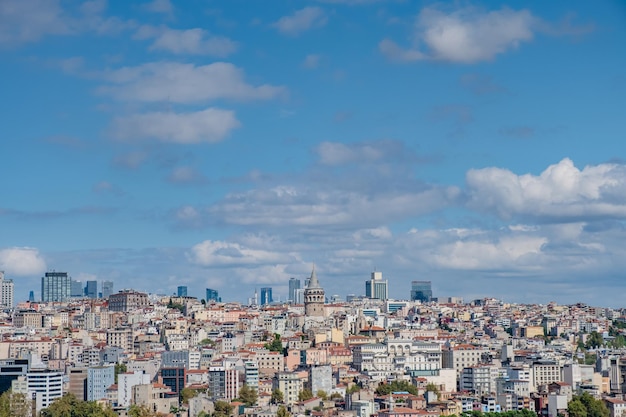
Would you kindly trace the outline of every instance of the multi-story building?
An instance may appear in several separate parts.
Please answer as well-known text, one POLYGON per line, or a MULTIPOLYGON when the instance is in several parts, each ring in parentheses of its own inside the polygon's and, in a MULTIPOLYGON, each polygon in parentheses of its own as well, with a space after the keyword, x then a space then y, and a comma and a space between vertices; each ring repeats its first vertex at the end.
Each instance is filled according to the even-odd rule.
POLYGON ((108 346, 116 346, 121 348, 127 352, 132 352, 134 347, 133 340, 133 333, 131 328, 125 327, 121 327, 123 328, 109 329, 106 332, 106 341, 108 346))
POLYGON ((87 390, 88 368, 80 367, 74 368, 69 368, 67 372, 69 379, 69 387, 68 392, 74 395, 78 399, 83 401, 87 401, 87 390))
POLYGON ((464 368, 461 375, 460 388, 463 391, 470 391, 481 396, 496 393, 496 381, 499 375, 497 367, 484 364, 482 365, 476 365, 464 368))
POLYGON ((187 286, 178 286, 177 289, 177 296, 180 297, 185 297, 188 295, 188 291, 187 286))
POLYGON ((273 302, 272 289, 271 287, 262 287, 261 289, 261 293, 260 304, 263 305, 271 304, 273 302))
POLYGON ((237 397, 240 389, 239 376, 238 370, 233 368, 229 369, 224 366, 213 366, 209 368, 209 376, 208 374, 209 384, 208 391, 210 396, 215 399, 224 399, 229 401, 237 397))
POLYGON ((554 382, 559 382, 563 381, 562 372, 561 366, 557 362, 553 361, 544 361, 540 362, 536 362, 532 364, 531 368, 533 383, 533 388, 534 390, 538 389, 541 385, 546 385, 550 384, 554 382))
POLYGON ((272 389, 279 389, 283 394, 283 399, 286 404, 292 404, 298 401, 299 394, 303 389, 303 382, 297 372, 277 372, 273 379, 272 389))
POLYGON ((13 316, 13 325, 18 328, 28 327, 29 328, 41 328, 43 325, 43 314, 34 310, 21 310, 15 312, 13 316))
POLYGON ((172 392, 179 394, 181 390, 185 387, 186 377, 186 369, 183 365, 178 367, 169 367, 167 368, 163 367, 160 369, 158 374, 162 380, 163 384, 169 387, 172 392))
POLYGON ((71 279, 70 286, 70 297, 75 298, 80 298, 84 297, 84 289, 81 281, 76 281, 78 280, 71 279))
POLYGON ((297 293, 296 291, 300 289, 301 285, 301 280, 296 278, 291 277, 289 281, 289 287, 288 302, 292 303, 296 303, 297 299, 297 293))
POLYGON ((28 392, 29 396, 35 400, 36 411, 38 414, 41 409, 48 407, 54 400, 63 397, 63 373, 49 370, 30 370, 27 374, 28 392))
POLYGON ((90 281, 86 281, 85 294, 86 297, 89 298, 94 299, 98 298, 97 284, 97 280, 88 280, 90 281))
POLYGON ((411 300, 424 302, 428 302, 432 301, 432 285, 431 281, 411 281, 411 300))
POLYGON ((382 272, 376 271, 371 273, 371 279, 365 282, 365 293, 367 298, 386 300, 388 297, 388 281, 382 279, 382 272))
POLYGON ((149 302, 147 294, 131 290, 123 290, 115 294, 109 296, 109 311, 127 312, 148 307, 149 306, 149 302))
POLYGON ((41 286, 42 302, 63 302, 69 300, 71 293, 71 279, 66 272, 46 272, 44 276, 41 279, 41 286))
POLYGON ((0 271, 0 309, 9 309, 13 308, 14 302, 14 284, 13 280, 5 279, 3 271, 0 271))
POLYGON ((217 302, 221 302, 221 298, 220 298, 217 290, 206 288, 206 300, 207 302, 212 301, 217 302))
POLYGON ((114 384, 115 378, 114 366, 111 365, 107 366, 88 367, 87 386, 87 401, 97 401, 106 398, 106 391, 110 386, 114 384))
POLYGON ((442 364, 443 368, 454 369, 457 375, 457 382, 461 380, 461 374, 464 368, 470 367, 485 362, 488 354, 488 350, 471 345, 464 344, 452 347, 442 352, 442 364))
POLYGON ((105 280, 107 281, 103 281, 102 286, 102 298, 108 299, 113 293, 113 289, 114 287, 112 281, 105 280))
POLYGON ((119 373, 118 378, 117 405, 121 407, 127 407, 131 405, 132 395, 132 388, 137 385, 150 384, 150 374, 140 371, 134 371, 136 372, 119 373))

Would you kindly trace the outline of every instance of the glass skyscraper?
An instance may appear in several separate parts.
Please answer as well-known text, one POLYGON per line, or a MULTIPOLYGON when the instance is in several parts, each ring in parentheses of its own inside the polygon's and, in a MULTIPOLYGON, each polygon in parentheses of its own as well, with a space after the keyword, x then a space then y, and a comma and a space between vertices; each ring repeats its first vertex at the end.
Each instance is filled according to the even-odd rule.
POLYGON ((42 302, 62 302, 66 301, 70 298, 71 290, 71 279, 66 272, 46 272, 44 277, 41 280, 41 286, 42 302))
POLYGON ((412 281, 411 286, 411 300, 424 302, 428 302, 432 301, 432 290, 431 281, 412 281))
POLYGON ((206 300, 207 302, 212 301, 221 302, 221 299, 218 294, 218 291, 213 289, 207 288, 206 291, 206 300))
POLYGON ((91 280, 86 282, 85 293, 86 296, 93 299, 98 298, 97 285, 97 281, 93 280, 91 280))
POLYGON ((269 304, 273 302, 272 293, 272 288, 270 287, 265 287, 261 288, 260 300, 260 304, 263 305, 269 304))
POLYGON ((186 297, 187 295, 187 286, 178 286, 177 289, 177 293, 178 297, 186 297))
POLYGON ((301 288, 301 283, 300 279, 294 278, 290 278, 289 283, 289 290, 288 301, 295 304, 298 299, 297 296, 297 290, 301 288))
POLYGON ((102 296, 103 298, 107 298, 111 295, 113 294, 113 282, 111 281, 104 281, 102 284, 102 296))
POLYGON ((388 281, 382 279, 382 272, 376 271, 371 273, 371 279, 365 282, 366 292, 366 297, 374 299, 378 299, 385 300, 388 298, 388 281))

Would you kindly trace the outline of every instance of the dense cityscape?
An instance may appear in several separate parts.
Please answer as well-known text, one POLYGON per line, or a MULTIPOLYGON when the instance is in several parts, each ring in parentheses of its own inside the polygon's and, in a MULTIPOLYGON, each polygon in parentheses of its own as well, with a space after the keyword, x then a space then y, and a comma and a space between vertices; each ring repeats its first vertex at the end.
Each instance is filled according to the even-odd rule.
POLYGON ((46 272, 41 279, 41 300, 13 301, 13 281, 0 273, 3 312, 0 348, 0 404, 8 404, 22 416, 60 416, 65 406, 84 411, 81 415, 130 416, 280 416, 429 417, 493 413, 524 416, 621 417, 626 409, 625 310, 584 305, 514 304, 488 297, 467 302, 458 297, 434 297, 430 281, 413 281, 409 300, 388 299, 388 282, 378 270, 363 282, 364 295, 328 299, 314 266, 309 277, 289 279, 289 299, 283 302, 272 301, 272 288, 266 287, 246 305, 221 299, 217 290, 206 288, 206 298, 189 297, 186 286, 178 286, 173 295, 156 295, 133 289, 113 290, 113 282, 75 281, 65 272, 46 272))

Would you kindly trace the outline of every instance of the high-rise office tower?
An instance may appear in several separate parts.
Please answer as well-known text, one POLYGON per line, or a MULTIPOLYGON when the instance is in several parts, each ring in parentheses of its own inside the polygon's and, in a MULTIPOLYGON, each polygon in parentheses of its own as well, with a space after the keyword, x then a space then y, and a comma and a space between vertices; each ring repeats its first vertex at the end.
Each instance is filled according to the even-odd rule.
POLYGON ((86 282, 85 293, 85 295, 89 298, 93 299, 98 298, 97 285, 97 281, 93 280, 91 280, 86 282))
POLYGON ((269 304, 273 302, 272 293, 272 288, 270 287, 262 287, 261 290, 260 299, 260 303, 261 305, 265 305, 269 304))
POLYGON ((29 293, 28 301, 32 303, 36 301, 35 300, 34 290, 30 290, 29 293))
POLYGON ((70 297, 75 298, 80 298, 84 297, 84 289, 81 281, 73 280, 72 278, 70 286, 70 297))
POLYGON ((206 291, 206 301, 208 302, 210 301, 221 302, 221 297, 219 297, 218 292, 218 291, 213 289, 207 288, 206 291))
POLYGON ((112 281, 103 281, 102 286, 102 298, 107 298, 111 295, 113 294, 113 290, 114 286, 112 281))
POLYGON ((41 286, 42 302, 62 302, 66 301, 70 298, 71 290, 71 279, 66 272, 46 272, 44 277, 41 278, 41 286))
POLYGON ((382 279, 382 272, 376 271, 371 273, 371 280, 366 281, 365 285, 366 289, 366 297, 374 299, 378 299, 385 300, 388 298, 388 281, 382 279))
POLYGON ((291 277, 289 281, 289 289, 288 302, 292 303, 296 303, 297 297, 297 290, 300 289, 301 282, 300 279, 295 278, 291 277))
POLYGON ((14 301, 14 285, 13 280, 5 279, 3 271, 0 271, 0 308, 7 309, 13 307, 14 301))
POLYGON ((186 297, 187 295, 187 286, 178 286, 177 289, 177 293, 178 297, 186 297))
POLYGON ((411 281, 411 300, 425 302, 430 302, 432 299, 432 290, 431 281, 411 281))

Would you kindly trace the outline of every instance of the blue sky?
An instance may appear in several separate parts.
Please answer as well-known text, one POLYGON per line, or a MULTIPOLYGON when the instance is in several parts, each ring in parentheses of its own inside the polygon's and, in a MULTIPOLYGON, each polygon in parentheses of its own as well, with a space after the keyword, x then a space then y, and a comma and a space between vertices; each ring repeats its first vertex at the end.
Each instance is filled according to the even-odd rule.
POLYGON ((271 286, 284 300, 289 277, 306 278, 314 263, 327 294, 364 294, 364 282, 376 267, 389 281, 391 297, 408 298, 411 280, 432 280, 435 296, 496 297, 515 302, 576 302, 620 306, 626 283, 626 169, 625 164, 626 76, 626 7, 622 1, 512 2, 446 2, 378 0, 202 1, 6 0, 0 3, 0 92, 2 173, 0 177, 0 270, 16 281, 16 299, 25 299, 32 288, 39 294, 40 277, 47 270, 66 271, 78 280, 114 280, 116 289, 129 287, 172 294, 178 285, 188 285, 190 295, 203 297, 205 287, 217 289, 225 300, 246 301, 258 287, 271 286))

